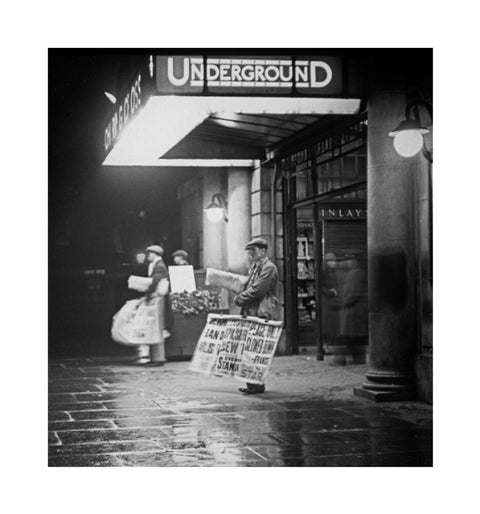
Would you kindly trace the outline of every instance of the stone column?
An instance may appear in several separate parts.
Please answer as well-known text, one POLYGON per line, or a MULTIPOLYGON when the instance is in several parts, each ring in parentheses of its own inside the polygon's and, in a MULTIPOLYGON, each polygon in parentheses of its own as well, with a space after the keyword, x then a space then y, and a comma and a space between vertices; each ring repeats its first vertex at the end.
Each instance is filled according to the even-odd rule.
POLYGON ((203 169, 202 207, 203 219, 203 269, 208 267, 226 271, 227 261, 226 251, 225 228, 226 223, 224 220, 214 223, 210 222, 207 218, 206 212, 203 210, 211 201, 213 194, 222 194, 222 174, 227 172, 222 169, 203 169))
POLYGON ((415 396, 414 379, 414 352, 416 333, 415 286, 416 271, 415 232, 415 201, 414 174, 418 172, 421 155, 409 159, 399 156, 394 149, 391 138, 387 134, 403 119, 406 102, 404 94, 393 92, 383 92, 370 95, 368 106, 368 233, 369 313, 369 368, 366 374, 367 381, 354 394, 379 401, 411 399, 415 396))
POLYGON ((251 212, 251 199, 250 195, 251 175, 251 170, 247 169, 230 169, 228 173, 228 213, 227 234, 227 248, 228 270, 234 273, 242 274, 246 274, 248 270, 246 258, 245 247, 246 243, 250 240, 251 230, 250 232, 251 224, 250 220, 251 212))

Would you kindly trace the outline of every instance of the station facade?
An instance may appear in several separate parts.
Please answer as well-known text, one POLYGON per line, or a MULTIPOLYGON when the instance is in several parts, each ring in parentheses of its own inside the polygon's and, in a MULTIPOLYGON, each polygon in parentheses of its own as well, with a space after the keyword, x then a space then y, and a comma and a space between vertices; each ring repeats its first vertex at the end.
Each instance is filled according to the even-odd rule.
MULTIPOLYGON (((244 246, 249 239, 260 236, 269 242, 269 255, 279 269, 280 316, 286 328, 279 352, 292 355, 313 348, 319 360, 347 329, 350 335, 368 344, 368 369, 363 385, 354 392, 377 401, 415 398, 432 402, 432 215, 431 160, 421 153, 405 159, 395 151, 390 134, 413 106, 415 117, 430 128, 424 144, 431 147, 431 110, 423 107, 432 103, 432 53, 430 49, 296 50, 294 56, 287 51, 264 49, 261 53, 248 50, 177 52, 162 51, 145 57, 107 123, 104 136, 105 166, 142 166, 178 169, 182 177, 175 190, 181 216, 176 221, 183 246, 196 269, 214 268, 244 274, 248 271, 244 246), (357 270, 357 307, 354 321, 345 321, 335 297, 340 296, 353 259, 357 270), (209 220, 205 207, 214 201, 226 212, 216 223, 209 220), (332 284, 329 262, 334 262, 336 282, 332 284)), ((236 312, 228 297, 224 304, 236 312)))

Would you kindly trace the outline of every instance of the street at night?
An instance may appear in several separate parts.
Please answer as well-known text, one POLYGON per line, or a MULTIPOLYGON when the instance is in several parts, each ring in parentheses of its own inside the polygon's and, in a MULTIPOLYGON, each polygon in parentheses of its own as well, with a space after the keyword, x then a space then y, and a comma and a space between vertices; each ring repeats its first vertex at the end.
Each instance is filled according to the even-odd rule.
POLYGON ((433 127, 431 49, 308 49, 291 53, 279 48, 253 52, 242 49, 172 51, 165 49, 50 50, 50 82, 52 146, 50 175, 49 378, 49 467, 433 467, 432 212, 433 127))

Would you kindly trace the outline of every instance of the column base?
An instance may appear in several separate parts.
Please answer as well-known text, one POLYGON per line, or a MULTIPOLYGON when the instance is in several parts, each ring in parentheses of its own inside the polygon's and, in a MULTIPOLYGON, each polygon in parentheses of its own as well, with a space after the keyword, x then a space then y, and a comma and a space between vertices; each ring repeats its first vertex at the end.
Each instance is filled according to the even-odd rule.
POLYGON ((360 387, 354 387, 354 396, 358 396, 377 403, 379 402, 398 401, 411 401, 416 399, 416 393, 415 388, 411 387, 407 388, 400 388, 392 390, 376 390, 368 389, 368 385, 365 384, 360 387))
POLYGON ((389 371, 374 369, 370 369, 366 374, 367 381, 362 384, 361 387, 354 388, 354 395, 368 399, 375 402, 398 401, 408 401, 416 399, 416 389, 414 383, 413 376, 407 373, 395 371, 389 371))

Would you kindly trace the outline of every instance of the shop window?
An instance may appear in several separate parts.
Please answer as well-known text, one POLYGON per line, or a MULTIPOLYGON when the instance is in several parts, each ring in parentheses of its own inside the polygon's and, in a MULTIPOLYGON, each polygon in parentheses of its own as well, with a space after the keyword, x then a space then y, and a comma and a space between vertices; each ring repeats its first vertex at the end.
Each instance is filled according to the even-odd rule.
POLYGON ((309 219, 298 219, 297 223, 296 244, 296 305, 297 313, 299 338, 303 346, 306 346, 315 344, 315 337, 314 322, 316 318, 315 268, 315 252, 313 226, 312 209, 310 208, 298 213, 301 216, 309 215, 309 219))

